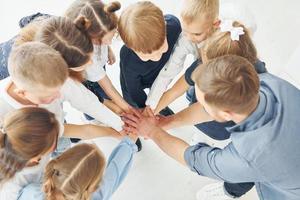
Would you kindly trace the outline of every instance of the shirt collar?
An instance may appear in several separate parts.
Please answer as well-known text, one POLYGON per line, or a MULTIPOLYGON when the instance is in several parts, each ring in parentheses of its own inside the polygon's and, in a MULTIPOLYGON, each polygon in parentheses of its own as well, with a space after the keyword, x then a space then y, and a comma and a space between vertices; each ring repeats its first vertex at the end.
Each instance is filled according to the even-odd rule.
POLYGON ((242 132, 247 130, 248 131, 257 127, 262 126, 256 124, 262 124, 269 120, 269 116, 273 114, 273 112, 272 104, 268 105, 268 100, 266 95, 264 92, 260 91, 259 98, 259 102, 256 109, 255 110, 252 114, 243 121, 232 127, 227 128, 228 131, 232 133, 233 132, 242 132))

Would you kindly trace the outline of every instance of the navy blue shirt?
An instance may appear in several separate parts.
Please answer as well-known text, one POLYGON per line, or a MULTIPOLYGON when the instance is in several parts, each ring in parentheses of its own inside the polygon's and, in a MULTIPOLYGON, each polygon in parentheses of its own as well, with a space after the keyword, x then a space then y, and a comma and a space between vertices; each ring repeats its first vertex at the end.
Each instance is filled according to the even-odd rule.
MULTIPOLYGON (((195 84, 193 80, 192 79, 192 74, 199 64, 200 65, 202 62, 200 60, 196 60, 186 71, 184 76, 186 81, 190 86, 194 86, 195 84)), ((256 65, 254 65, 256 72, 259 74, 268 72, 267 71, 267 70, 265 66, 265 63, 259 60, 254 64, 256 65)))
POLYGON ((161 70, 169 59, 175 45, 182 30, 181 28, 180 21, 175 16, 171 15, 166 15, 165 18, 166 24, 167 40, 169 47, 168 51, 162 55, 161 59, 155 62, 151 61, 144 62, 137 56, 135 52, 124 45, 121 49, 120 54, 120 65, 121 85, 124 98, 131 104, 135 104, 139 107, 145 107, 145 103, 147 96, 143 89, 150 88, 161 70))

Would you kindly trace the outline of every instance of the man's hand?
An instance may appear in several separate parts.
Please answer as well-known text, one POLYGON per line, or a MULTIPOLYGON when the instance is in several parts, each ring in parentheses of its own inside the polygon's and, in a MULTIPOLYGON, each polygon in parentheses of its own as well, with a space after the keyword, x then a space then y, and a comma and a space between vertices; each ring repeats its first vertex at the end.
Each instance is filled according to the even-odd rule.
POLYGON ((159 127, 165 130, 171 129, 169 127, 173 120, 174 116, 174 115, 165 116, 161 115, 157 115, 156 118, 157 119, 159 123, 158 124, 159 127))

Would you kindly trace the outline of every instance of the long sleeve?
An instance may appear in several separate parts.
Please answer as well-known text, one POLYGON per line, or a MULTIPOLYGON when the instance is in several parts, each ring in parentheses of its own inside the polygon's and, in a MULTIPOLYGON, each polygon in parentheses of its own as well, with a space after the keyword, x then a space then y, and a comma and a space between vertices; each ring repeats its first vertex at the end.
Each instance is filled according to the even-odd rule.
POLYGON ((167 89, 169 85, 176 76, 181 72, 184 67, 184 63, 186 59, 187 55, 191 54, 195 57, 198 57, 198 52, 196 46, 186 39, 183 34, 181 34, 176 44, 175 44, 173 52, 170 58, 153 83, 146 102, 146 105, 150 106, 153 109, 155 109, 160 99, 163 94, 167 89))
POLYGON ((85 113, 91 116, 97 120, 113 128, 118 131, 122 130, 122 128, 123 122, 122 122, 120 117, 114 113, 101 103, 95 95, 87 89, 81 84, 74 81, 70 79, 68 79, 63 88, 62 93, 64 100, 69 102, 72 106, 80 111, 85 113))
MULTIPOLYGON (((101 183, 99 188, 92 194, 92 200, 109 200, 112 195, 117 189, 123 181, 127 174, 132 164, 134 155, 137 151, 137 146, 128 138, 124 138, 120 143, 113 151, 110 156, 108 160, 106 169, 101 183)), ((14 190, 20 190, 19 199, 17 192, 15 198, 9 198, 12 196, 6 196, 9 194, 3 193, 0 189, 0 195, 7 195, 5 196, 0 196, 0 199, 25 200, 29 200, 33 199, 38 200, 44 200, 45 196, 42 190, 42 185, 39 183, 33 183, 28 185, 22 189, 22 187, 18 188, 14 188, 14 190)))
POLYGON ((232 143, 231 143, 222 150, 218 148, 212 148, 205 144, 200 144, 193 146, 189 147, 185 152, 185 160, 190 169, 200 175, 224 181, 233 183, 246 182, 255 182, 262 181, 258 178, 263 176, 259 176, 257 170, 252 167, 249 162, 240 155, 235 148, 232 143))
POLYGON ((134 71, 134 65, 136 64, 134 58, 132 62, 124 62, 131 59, 127 57, 127 51, 128 51, 124 46, 121 50, 120 55, 120 72, 121 76, 120 78, 123 97, 131 106, 137 106, 141 108, 145 107, 145 103, 147 96, 144 90, 143 91, 142 79, 141 75, 134 71))
POLYGON ((138 152, 137 151, 137 148, 135 144, 128 138, 124 138, 120 143, 113 151, 109 157, 107 167, 104 173, 104 176, 99 188, 93 195, 93 200, 108 200, 121 184, 128 173, 131 167, 133 160, 134 153, 138 152))
POLYGON ((29 199, 31 198, 26 198, 30 193, 31 190, 26 191, 26 193, 23 197, 23 193, 24 187, 25 189, 27 185, 37 184, 38 185, 41 183, 42 179, 43 171, 46 165, 49 161, 50 159, 50 155, 46 156, 44 156, 40 162, 39 165, 32 167, 26 168, 16 174, 15 177, 10 180, 2 185, 1 184, 0 191, 0 199, 3 200, 16 200, 25 199, 29 199))

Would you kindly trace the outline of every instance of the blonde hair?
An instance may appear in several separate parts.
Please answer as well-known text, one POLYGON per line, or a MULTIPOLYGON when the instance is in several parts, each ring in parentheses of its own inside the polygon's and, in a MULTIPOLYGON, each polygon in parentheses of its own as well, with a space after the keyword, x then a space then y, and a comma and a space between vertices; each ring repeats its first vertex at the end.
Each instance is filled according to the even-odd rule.
POLYGON ((204 53, 206 58, 210 60, 211 59, 225 55, 231 54, 233 55, 237 55, 245 58, 251 63, 254 65, 257 61, 257 51, 253 43, 249 33, 245 26, 241 24, 238 22, 234 22, 232 27, 242 27, 244 31, 244 34, 239 36, 239 40, 234 42, 231 38, 231 33, 229 32, 221 32, 220 28, 213 33, 211 37, 208 38, 205 42, 204 47, 203 45, 202 50, 204 53))
POLYGON ((36 33, 40 27, 41 25, 41 21, 34 21, 32 22, 20 30, 20 31, 14 42, 14 47, 16 47, 23 44, 27 42, 31 42, 35 40, 36 33))
POLYGON ((242 57, 234 55, 226 55, 213 59, 202 65, 196 68, 195 72, 193 73, 192 78, 195 82, 200 91, 204 93, 204 98, 207 103, 212 106, 216 107, 220 109, 224 109, 235 112, 241 114, 247 114, 251 111, 257 106, 257 102, 259 97, 259 87, 260 85, 258 76, 252 64, 246 59, 242 57))
POLYGON ((91 37, 97 37, 100 41, 104 35, 108 32, 112 30, 117 28, 118 18, 115 12, 121 8, 121 4, 117 1, 110 2, 109 4, 105 4, 100 0, 76 0, 68 9, 64 15, 69 18, 81 29, 85 29, 85 32, 91 37))
POLYGON ((51 148, 57 140, 59 133, 59 126, 58 122, 55 118, 54 114, 42 108, 30 107, 13 111, 5 116, 2 129, 0 132, 0 185, 15 176, 15 174, 25 168, 29 160, 36 157, 44 154, 51 149, 51 148))
POLYGON ((148 1, 143 1, 134 4, 125 9, 121 15, 119 22, 118 29, 120 35, 126 46, 129 48, 142 53, 149 54, 161 48, 163 45, 166 38, 166 26, 162 10, 158 7, 152 3, 148 1))
POLYGON ((182 8, 181 12, 181 16, 185 22, 189 24, 190 23, 197 19, 205 17, 206 20, 212 24, 218 19, 219 13, 219 0, 184 0, 183 8, 182 8))
POLYGON ((99 183, 101 182, 105 166, 105 159, 103 155, 100 151, 95 145, 87 144, 79 144, 63 153, 62 155, 54 159, 48 163, 45 170, 44 187, 44 191, 46 194, 46 199, 49 200, 65 199, 80 200, 89 200, 93 192, 99 187, 99 183))
POLYGON ((41 85, 45 87, 57 87, 63 85, 66 80, 68 76, 68 67, 65 61, 62 57, 59 52, 47 45, 39 42, 28 42, 14 48, 13 49, 10 54, 8 62, 8 70, 11 77, 13 81, 18 83, 24 86, 25 85, 28 87, 33 87, 37 85, 41 85))

